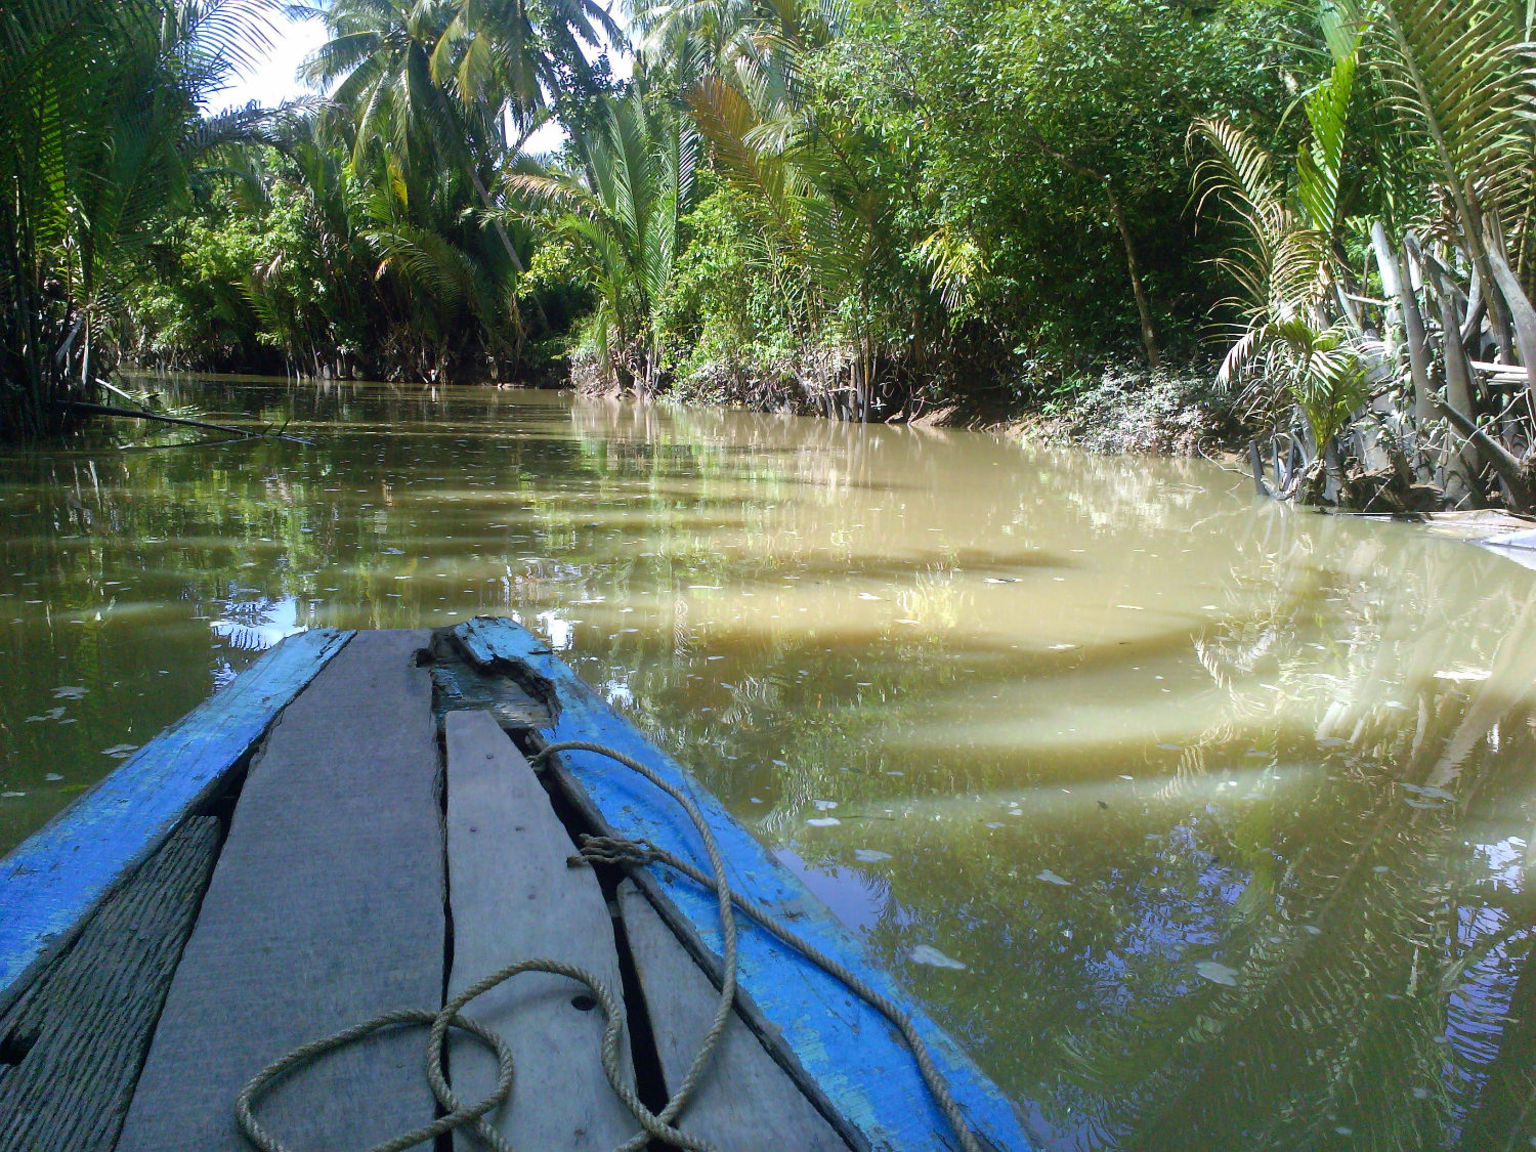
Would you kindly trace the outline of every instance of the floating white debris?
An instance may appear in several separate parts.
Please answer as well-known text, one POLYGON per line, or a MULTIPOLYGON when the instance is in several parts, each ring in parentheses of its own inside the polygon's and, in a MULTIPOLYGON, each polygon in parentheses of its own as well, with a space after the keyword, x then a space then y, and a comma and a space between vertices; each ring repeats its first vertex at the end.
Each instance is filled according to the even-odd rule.
POLYGON ((1235 987, 1238 983, 1238 974, 1237 970, 1213 960, 1203 960, 1195 964, 1196 971, 1202 978, 1217 984, 1235 987))
POLYGON ((1064 642, 1055 644, 1048 646, 1048 650, 1053 651, 1064 651, 1074 649, 1080 647, 1077 644, 1064 642))
POLYGON ((915 619, 905 618, 897 618, 894 622, 898 624, 907 625, 919 625, 920 621, 915 619))
POLYGON ((957 970, 965 970, 967 966, 962 962, 949 957, 933 947, 926 945, 918 945, 911 950, 909 954, 911 959, 917 963, 929 966, 957 970))
POLYGON ((139 747, 135 744, 122 743, 102 750, 102 754, 112 757, 121 759, 127 756, 139 747))
POLYGON ((1119 778, 1123 780, 1130 781, 1134 781, 1134 776, 1127 774, 1119 774, 1119 778))
POLYGON ((1455 682, 1483 681, 1488 679, 1491 674, 1491 670, 1466 667, 1435 671, 1433 678, 1455 682))
POLYGON ((857 595, 859 599, 867 601, 880 601, 884 598, 867 592, 862 592, 857 595))
POLYGON ((22 791, 6 791, 4 792, 0 792, 0 798, 8 799, 25 797, 26 793, 22 791))
POLYGON ((44 780, 47 782, 61 782, 64 778, 60 773, 45 773, 44 780))
POLYGON ((984 582, 991 584, 1008 584, 1020 582, 1019 578, 1007 577, 987 577, 984 582))
POLYGON ((1119 609, 1141 611, 1145 609, 1141 606, 1121 603, 1114 606, 1119 609))
POLYGON ((60 686, 53 689, 53 695, 55 699, 78 700, 82 698, 89 692, 85 686, 60 686))
POLYGON ((1167 742, 1160 742, 1154 745, 1158 749, 1168 751, 1183 751, 1183 746, 1175 743, 1167 742))
POLYGON ((822 817, 818 818, 810 818, 806 820, 807 824, 814 827, 828 827, 837 826, 841 824, 840 820, 834 817, 822 817))
POLYGON ((1051 870, 1047 869, 1036 874, 1035 879, 1059 886, 1071 886, 1072 882, 1064 878, 1051 870))
POLYGON ((891 854, 878 850, 861 848, 853 850, 855 859, 863 863, 877 863, 892 859, 891 854))
POLYGON ((57 720, 63 717, 66 711, 64 707, 59 706, 40 714, 25 717, 24 722, 30 723, 51 720, 57 720))
POLYGON ((820 811, 829 811, 838 807, 838 802, 830 800, 814 800, 812 804, 820 811))
POLYGON ((1337 737, 1327 736, 1329 737, 1319 737, 1316 741, 1318 746, 1327 748, 1343 746, 1348 742, 1345 739, 1337 737))
POLYGON ((1004 827, 1004 824, 1000 822, 986 822, 985 827, 989 829, 996 829, 1004 827))

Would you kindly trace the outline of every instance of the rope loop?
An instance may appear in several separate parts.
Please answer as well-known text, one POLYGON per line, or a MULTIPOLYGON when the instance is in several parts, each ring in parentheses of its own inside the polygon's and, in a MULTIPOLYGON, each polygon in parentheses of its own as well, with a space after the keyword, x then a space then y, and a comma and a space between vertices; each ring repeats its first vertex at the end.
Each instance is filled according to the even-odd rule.
POLYGON ((373 1147, 366 1152, 400 1152, 458 1128, 470 1127, 495 1152, 515 1152, 504 1136, 483 1118, 510 1099, 514 1083, 513 1056, 503 1037, 460 1013, 471 1000, 524 972, 544 972, 566 977, 589 988, 605 1016, 600 1059, 610 1086, 641 1127, 614 1152, 639 1152, 653 1137, 690 1152, 716 1152, 712 1144, 677 1127, 675 1122, 704 1075, 735 1004, 737 981, 737 909, 830 974, 894 1025, 910 1048, 924 1082, 958 1138, 963 1152, 984 1152, 970 1128, 908 1014, 857 975, 729 887, 725 865, 712 829, 692 798, 642 762, 599 743, 566 740, 548 745, 529 758, 530 765, 542 771, 551 756, 568 750, 600 754, 640 774, 684 809, 700 836, 710 865, 708 872, 643 840, 583 835, 575 861, 631 867, 660 863, 714 892, 718 905, 722 945, 720 990, 714 1015, 684 1080, 659 1113, 652 1113, 623 1075, 622 1062, 623 1007, 618 997, 598 978, 582 968, 556 960, 532 959, 513 962, 462 990, 437 1011, 397 1009, 302 1046, 270 1063, 246 1084, 235 1101, 238 1126, 260 1152, 293 1152, 255 1119, 255 1100, 274 1082, 302 1064, 392 1026, 427 1026, 426 1075, 445 1116, 373 1147), (450 1028, 469 1034, 497 1055, 497 1087, 484 1099, 466 1107, 452 1090, 444 1073, 444 1049, 450 1028))

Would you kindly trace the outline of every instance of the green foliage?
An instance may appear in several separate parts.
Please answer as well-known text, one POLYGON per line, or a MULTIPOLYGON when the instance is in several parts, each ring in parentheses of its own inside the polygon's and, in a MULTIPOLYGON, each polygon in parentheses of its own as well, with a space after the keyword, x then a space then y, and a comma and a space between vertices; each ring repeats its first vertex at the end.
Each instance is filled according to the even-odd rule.
POLYGON ((267 119, 259 110, 243 110, 205 121, 197 114, 200 100, 217 90, 260 42, 260 18, 273 9, 270 0, 128 0, 114 5, 75 0, 17 0, 0 15, 0 437, 34 436, 56 429, 68 419, 68 402, 94 395, 95 380, 114 363, 122 299, 163 223, 187 202, 200 162, 233 140, 250 137, 267 119))

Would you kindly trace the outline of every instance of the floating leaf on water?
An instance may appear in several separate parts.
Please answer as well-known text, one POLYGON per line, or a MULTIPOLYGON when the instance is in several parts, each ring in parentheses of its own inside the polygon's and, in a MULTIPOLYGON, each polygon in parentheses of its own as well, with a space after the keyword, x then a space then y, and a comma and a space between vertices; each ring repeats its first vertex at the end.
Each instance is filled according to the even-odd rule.
POLYGON ((826 827, 837 826, 842 823, 838 818, 832 817, 823 817, 819 818, 811 818, 806 820, 807 824, 814 827, 826 827))
POLYGON ((1195 964, 1196 972, 1203 978, 1216 984, 1235 987, 1238 983, 1238 974, 1237 970, 1213 960, 1203 960, 1195 964))
POLYGON ((861 848, 853 850, 855 859, 863 863, 877 863, 892 859, 891 854, 878 850, 861 848))
POLYGON ((1060 886, 1071 886, 1071 881, 1067 880, 1051 870, 1047 869, 1036 874, 1035 879, 1060 886))
POLYGON ((911 959, 917 963, 930 966, 958 970, 965 970, 967 966, 963 963, 948 956, 928 945, 917 945, 909 953, 911 959))
POLYGON ((57 699, 78 700, 82 698, 89 692, 85 686, 60 686, 53 689, 53 697, 57 699))

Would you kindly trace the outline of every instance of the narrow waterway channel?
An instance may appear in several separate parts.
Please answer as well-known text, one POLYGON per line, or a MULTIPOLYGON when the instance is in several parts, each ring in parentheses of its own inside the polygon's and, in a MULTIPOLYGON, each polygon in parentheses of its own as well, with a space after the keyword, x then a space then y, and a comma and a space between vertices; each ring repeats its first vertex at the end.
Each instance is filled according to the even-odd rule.
POLYGON ((1536 801, 1536 575, 1502 558, 1407 527, 1316 516, 1254 502, 1246 482, 1207 465, 1028 450, 982 435, 578 401, 559 393, 224 381, 164 383, 216 419, 282 425, 311 439, 123 449, 88 436, 63 450, 0 452, 0 851, 10 847, 283 635, 303 628, 437 626, 478 613, 516 614, 685 762, 910 985, 1018 1103, 1042 1149, 1503 1149, 1536 1146, 1536 963, 1532 962, 1536 801))

